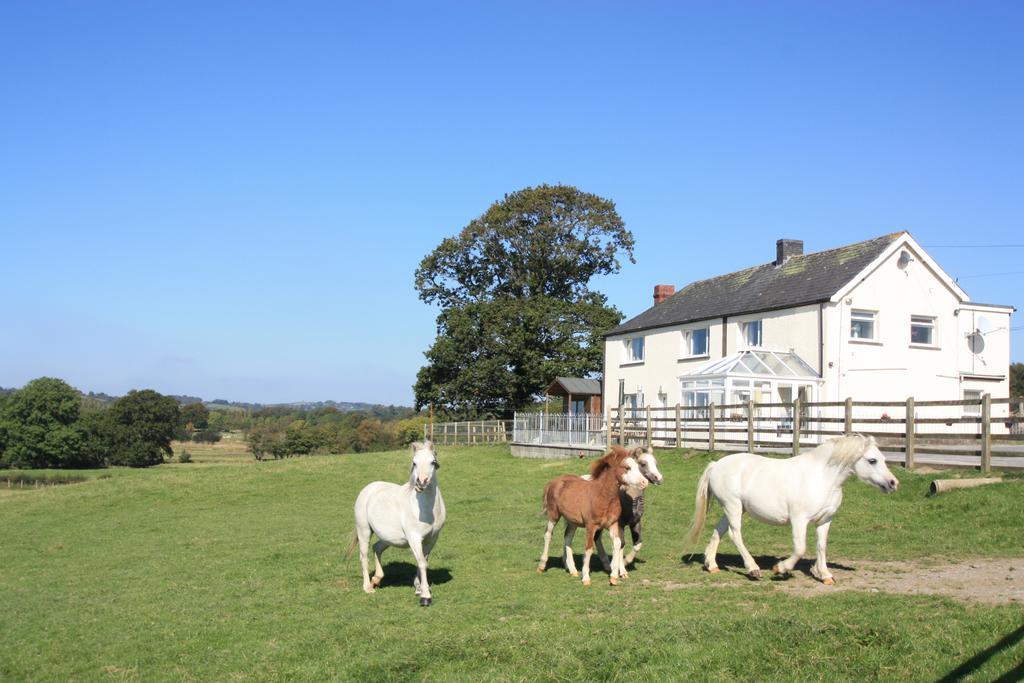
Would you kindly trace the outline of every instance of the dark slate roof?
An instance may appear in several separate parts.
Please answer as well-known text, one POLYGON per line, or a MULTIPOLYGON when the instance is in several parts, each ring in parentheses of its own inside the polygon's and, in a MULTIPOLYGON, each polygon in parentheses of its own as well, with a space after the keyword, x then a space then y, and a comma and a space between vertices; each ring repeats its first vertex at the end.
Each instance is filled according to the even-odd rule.
POLYGON ((602 394, 600 381, 586 378, 556 377, 548 388, 550 394, 559 384, 566 394, 579 395, 598 395, 602 394))
POLYGON ((827 301, 904 233, 899 232, 834 249, 792 257, 778 267, 773 262, 690 284, 668 298, 608 332, 612 335, 726 316, 733 316, 805 305, 827 301))

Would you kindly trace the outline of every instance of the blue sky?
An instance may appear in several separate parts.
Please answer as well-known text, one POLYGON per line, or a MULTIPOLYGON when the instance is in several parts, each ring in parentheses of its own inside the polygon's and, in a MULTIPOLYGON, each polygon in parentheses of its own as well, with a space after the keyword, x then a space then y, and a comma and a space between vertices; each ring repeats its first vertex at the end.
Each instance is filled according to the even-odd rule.
MULTIPOLYGON (((120 394, 134 387, 243 401, 350 400, 410 404, 415 373, 435 335, 435 309, 418 301, 411 279, 420 258, 507 192, 542 183, 569 183, 613 200, 637 241, 636 262, 595 284, 629 317, 650 305, 653 284, 687 282, 770 261, 778 237, 801 238, 812 252, 907 228, 924 245, 1005 245, 1001 248, 933 248, 930 252, 976 301, 1024 306, 1022 249, 1005 246, 1024 244, 1024 90, 1024 6, 1013 2, 699 3, 191 3, 39 1, 0 4, 0 255, 5 293, 0 341, 0 386, 19 386, 38 375, 60 376, 81 389, 120 394)), ((1013 332, 1013 360, 1024 360, 1024 334, 1013 332)))

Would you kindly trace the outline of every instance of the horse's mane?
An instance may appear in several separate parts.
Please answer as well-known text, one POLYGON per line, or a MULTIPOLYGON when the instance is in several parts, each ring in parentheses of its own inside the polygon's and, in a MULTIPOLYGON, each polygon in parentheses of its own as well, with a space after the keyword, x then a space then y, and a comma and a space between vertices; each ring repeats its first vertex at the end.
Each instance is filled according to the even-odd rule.
POLYGON ((617 465, 630 456, 630 452, 620 448, 609 453, 592 463, 590 470, 591 478, 595 480, 608 469, 617 465))
POLYGON ((822 457, 826 457, 829 463, 845 467, 850 466, 860 458, 871 443, 871 438, 858 434, 853 434, 827 441, 822 448, 822 457))

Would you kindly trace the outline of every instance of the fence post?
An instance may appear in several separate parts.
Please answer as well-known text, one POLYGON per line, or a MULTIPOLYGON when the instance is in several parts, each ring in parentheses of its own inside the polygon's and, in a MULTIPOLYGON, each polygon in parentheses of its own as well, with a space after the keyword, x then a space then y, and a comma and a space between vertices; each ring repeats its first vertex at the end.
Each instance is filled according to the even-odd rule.
POLYGON ((752 400, 748 400, 747 405, 747 434, 748 452, 754 452, 754 405, 752 400))
POLYGON ((708 437, 708 451, 715 451, 715 403, 709 403, 709 414, 708 437))
POLYGON ((613 433, 612 426, 612 409, 610 406, 607 410, 606 435, 606 450, 610 448, 612 444, 612 437, 613 433))
POLYGON ((675 407, 675 416, 676 438, 676 448, 682 448, 681 427, 681 411, 680 404, 677 403, 675 407))
POLYGON ((850 436, 853 432, 852 426, 853 424, 853 401, 852 397, 847 397, 845 401, 844 418, 844 433, 850 436))
POLYGON ((905 469, 913 469, 915 465, 914 461, 915 443, 915 428, 914 401, 914 397, 908 397, 906 403, 906 425, 905 448, 905 469))
POLYGON ((617 442, 620 446, 624 445, 625 433, 625 425, 621 403, 615 410, 616 417, 615 418, 618 429, 618 437, 617 442))
POLYGON ((793 437, 792 452, 794 456, 799 455, 800 451, 800 432, 801 428, 800 411, 800 401, 797 397, 793 402, 793 437))
POLYGON ((651 448, 652 440, 652 428, 651 411, 651 407, 649 404, 646 408, 646 444, 647 448, 651 448))
POLYGON ((981 424, 982 434, 981 469, 982 473, 987 474, 991 473, 991 452, 992 448, 991 429, 991 397, 989 393, 984 393, 982 399, 982 409, 981 424))

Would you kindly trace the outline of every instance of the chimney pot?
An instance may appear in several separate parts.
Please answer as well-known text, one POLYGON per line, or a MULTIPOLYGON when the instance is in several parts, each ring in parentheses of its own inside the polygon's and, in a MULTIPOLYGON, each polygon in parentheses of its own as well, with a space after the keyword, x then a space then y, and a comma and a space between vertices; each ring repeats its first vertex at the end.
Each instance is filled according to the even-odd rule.
POLYGON ((790 258, 795 256, 799 256, 803 254, 803 241, 791 239, 779 239, 776 244, 777 248, 776 253, 776 258, 774 264, 777 266, 781 265, 790 258))
POLYGON ((675 285, 667 285, 661 284, 654 287, 654 304, 657 305, 675 293, 675 285))

